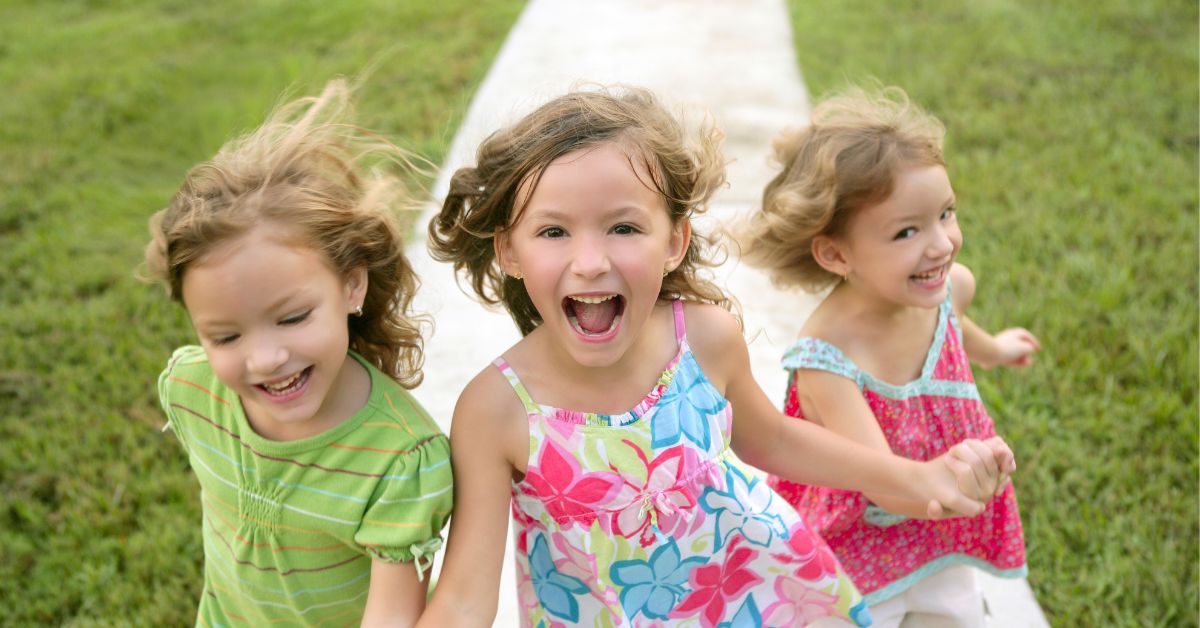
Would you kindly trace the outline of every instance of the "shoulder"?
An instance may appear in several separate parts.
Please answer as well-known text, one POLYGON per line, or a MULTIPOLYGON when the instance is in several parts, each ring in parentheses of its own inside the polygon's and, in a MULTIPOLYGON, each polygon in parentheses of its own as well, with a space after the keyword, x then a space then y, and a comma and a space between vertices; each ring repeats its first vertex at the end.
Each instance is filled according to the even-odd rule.
POLYGON ((840 294, 831 293, 817 305, 812 314, 806 319, 799 332, 799 336, 789 348, 789 353, 793 350, 805 351, 815 349, 832 350, 839 354, 848 348, 856 345, 859 341, 862 325, 857 320, 854 313, 848 310, 840 294))
POLYGON ((684 311, 688 341, 693 350, 699 353, 709 350, 723 350, 744 344, 741 324, 730 311, 713 304, 690 302, 684 302, 684 311))
POLYGON ((741 324, 732 313, 716 305, 687 302, 684 307, 688 343, 695 358, 707 377, 722 391, 735 374, 749 369, 749 355, 741 324))
POLYGON ((951 300, 955 310, 962 313, 972 302, 976 288, 976 281, 972 271, 967 267, 957 262, 952 265, 949 275, 950 281, 951 300))
POLYGON ((208 367, 207 356, 202 347, 195 345, 186 345, 175 349, 167 363, 162 375, 171 375, 180 372, 202 370, 208 367))
POLYGON ((233 395, 232 391, 228 391, 218 380, 202 347, 191 345, 186 345, 175 350, 157 379, 160 398, 165 405, 170 401, 177 401, 195 396, 215 398, 219 401, 230 402, 233 395))
POLYGON ((491 417, 518 414, 523 414, 523 404, 514 391, 505 374, 493 364, 489 364, 477 373, 464 388, 458 399, 455 409, 456 415, 463 411, 469 411, 472 416, 491 417))
POLYGON ((371 379, 371 387, 370 402, 372 419, 360 425, 358 429, 374 429, 381 430, 381 437, 392 439, 398 434, 402 434, 414 444, 445 437, 444 433, 431 416, 411 392, 370 364, 363 361, 371 379))
POLYGON ((525 406, 502 371, 494 365, 489 364, 474 376, 461 393, 455 406, 450 436, 453 455, 482 448, 493 451, 502 450, 509 461, 515 465, 524 461, 521 448, 522 443, 528 449, 528 430, 525 406))

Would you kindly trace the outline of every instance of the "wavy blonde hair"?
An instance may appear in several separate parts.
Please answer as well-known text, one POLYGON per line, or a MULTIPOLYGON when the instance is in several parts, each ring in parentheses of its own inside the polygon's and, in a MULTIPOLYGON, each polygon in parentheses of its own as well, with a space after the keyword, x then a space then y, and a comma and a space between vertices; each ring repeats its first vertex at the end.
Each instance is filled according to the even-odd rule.
MULTIPOLYGON (((477 148, 476 165, 455 171, 442 209, 429 226, 431 255, 437 260, 452 262, 456 271, 466 275, 475 294, 487 305, 503 303, 523 335, 531 333, 542 321, 521 281, 503 275, 496 262, 492 238, 510 228, 521 214, 529 195, 521 192, 527 184, 532 190, 549 164, 564 154, 609 142, 619 143, 629 155, 635 172, 640 171, 631 160, 638 159, 652 180, 644 182, 663 197, 673 225, 705 211, 714 192, 725 182, 725 165, 719 149, 722 134, 706 116, 690 133, 648 90, 630 87, 600 87, 593 89, 578 89, 549 101, 514 124, 492 134, 477 148)), ((714 283, 698 274, 699 269, 712 266, 713 241, 694 232, 681 264, 664 279, 659 298, 681 297, 731 308, 732 302, 714 283)))
POLYGON ((835 236, 841 233, 855 210, 881 202, 892 194, 897 173, 906 167, 939 165, 945 167, 943 151, 944 126, 939 121, 912 103, 901 88, 889 87, 869 91, 855 86, 822 101, 813 109, 810 126, 780 134, 774 142, 775 158, 783 170, 766 185, 760 210, 751 216, 736 232, 744 261, 767 270, 777 284, 819 291, 841 278, 819 266, 812 254, 813 239, 820 235, 835 236))
POLYGON ((192 168, 168 205, 150 218, 151 241, 146 245, 143 277, 162 284, 171 298, 183 304, 182 283, 188 268, 223 242, 234 239, 265 223, 277 228, 280 238, 321 252, 332 269, 343 276, 360 267, 367 270, 368 286, 361 316, 348 317, 349 347, 405 387, 414 387, 422 380, 423 346, 421 328, 428 319, 410 312, 419 281, 403 252, 403 237, 392 210, 415 208, 403 180, 414 172, 423 172, 420 161, 393 144, 348 122, 353 116, 350 87, 341 79, 329 82, 318 97, 301 98, 277 108, 259 129, 225 144, 212 159, 192 168))

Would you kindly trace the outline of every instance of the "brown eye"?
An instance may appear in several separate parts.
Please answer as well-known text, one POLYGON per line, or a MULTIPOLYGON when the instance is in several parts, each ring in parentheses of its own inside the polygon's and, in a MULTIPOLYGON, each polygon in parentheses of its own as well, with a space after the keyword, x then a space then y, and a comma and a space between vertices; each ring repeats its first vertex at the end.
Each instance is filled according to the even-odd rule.
POLYGON ((630 235, 638 232, 637 228, 632 225, 626 224, 619 224, 614 227, 612 231, 616 234, 621 235, 630 235))

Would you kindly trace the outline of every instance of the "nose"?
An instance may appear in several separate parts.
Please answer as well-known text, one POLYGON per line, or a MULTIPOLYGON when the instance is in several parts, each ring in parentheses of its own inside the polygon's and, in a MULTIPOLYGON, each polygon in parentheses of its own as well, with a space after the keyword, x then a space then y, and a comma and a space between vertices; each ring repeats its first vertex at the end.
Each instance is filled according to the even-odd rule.
POLYGON ((603 242, 603 238, 589 237, 577 237, 572 253, 571 268, 572 273, 585 278, 590 278, 602 275, 610 270, 611 265, 607 250, 603 242))
POLYGON ((276 373, 288 360, 288 353, 285 347, 269 334, 260 334, 254 340, 246 357, 246 368, 250 373, 260 376, 268 376, 276 373))
POLYGON ((956 249, 956 239, 952 229, 941 225, 937 225, 932 232, 932 237, 927 247, 927 256, 932 259, 939 260, 949 257, 956 249))

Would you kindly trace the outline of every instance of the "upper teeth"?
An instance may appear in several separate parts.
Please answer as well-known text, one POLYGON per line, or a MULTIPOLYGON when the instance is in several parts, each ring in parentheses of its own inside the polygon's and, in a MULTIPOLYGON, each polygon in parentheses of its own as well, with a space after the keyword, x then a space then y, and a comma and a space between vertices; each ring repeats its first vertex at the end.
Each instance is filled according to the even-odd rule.
POLYGON ((573 300, 584 303, 591 304, 597 304, 615 298, 617 295, 610 295, 606 296, 597 296, 593 297, 577 296, 568 297, 573 300))
POLYGON ((298 380, 302 373, 297 373, 286 380, 276 383, 264 383, 263 386, 271 390, 282 390, 287 388, 298 380))

